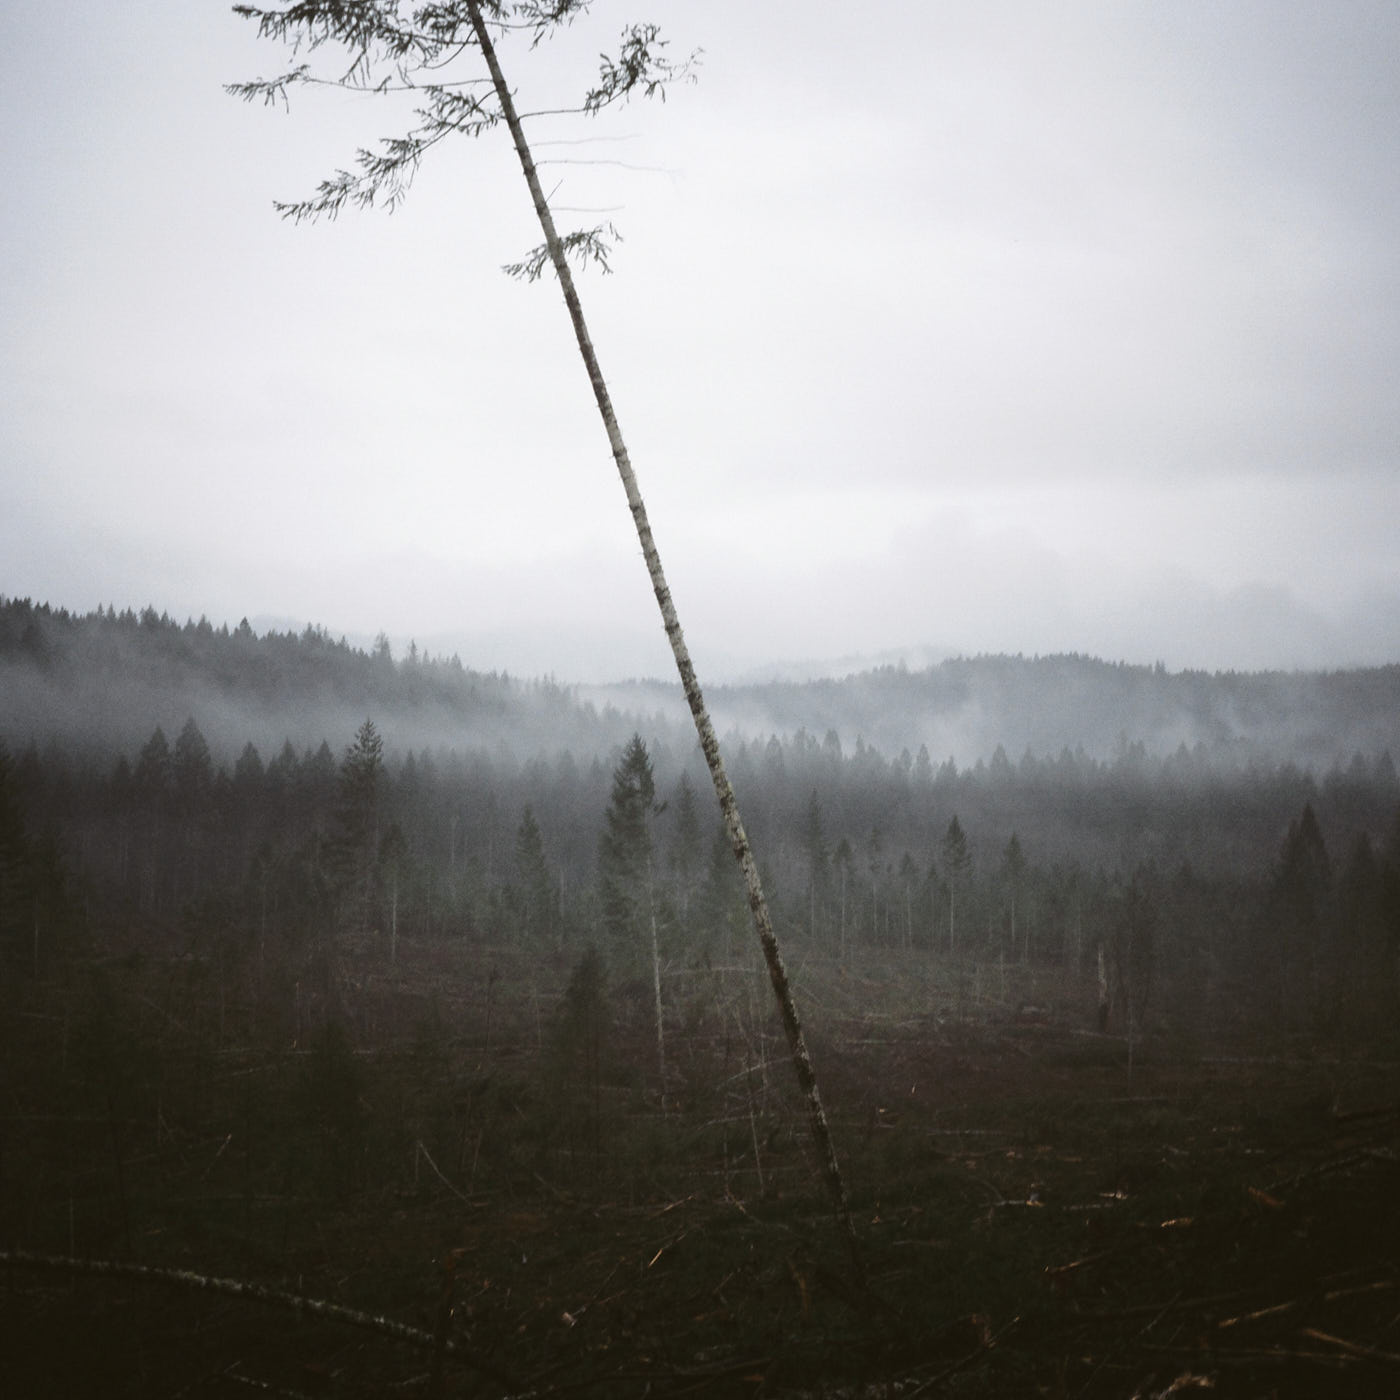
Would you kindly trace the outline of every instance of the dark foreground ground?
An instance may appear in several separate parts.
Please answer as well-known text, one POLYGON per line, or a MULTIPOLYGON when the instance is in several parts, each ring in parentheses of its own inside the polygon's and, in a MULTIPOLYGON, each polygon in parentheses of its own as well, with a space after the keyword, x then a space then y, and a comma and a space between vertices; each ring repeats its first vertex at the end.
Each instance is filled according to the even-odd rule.
POLYGON ((25 1037, 33 1005, 9 1013, 1 1180, 8 1248, 114 1262, 123 1272, 93 1275, 29 1257, 0 1270, 0 1394, 8 1396, 460 1396, 617 1397, 950 1396, 1156 1397, 1198 1391, 1249 1397, 1400 1395, 1400 1065, 1391 1049, 1302 1042, 1246 1046, 1150 1036, 1129 1055, 1124 1039, 1086 1033, 1077 1002, 1017 1013, 1014 998, 919 1012, 917 994, 878 1014, 856 978, 808 979, 811 1030, 853 1203, 859 1265, 828 1211, 778 1042, 729 1012, 752 1003, 752 988, 698 998, 672 1034, 669 1099, 616 1065, 649 1054, 645 1017, 615 1035, 611 1068, 565 1069, 519 1007, 481 1041, 418 1028, 406 1049, 369 1053, 322 1039, 312 1051, 252 1051, 222 1026, 202 1039, 188 1006, 157 998, 148 972, 123 989, 144 1056, 126 1078, 110 1066, 122 1056, 74 1011, 61 1051, 88 1085, 46 1105, 33 1084, 58 1073, 56 1041, 25 1037), (366 1315, 350 1321, 294 1311, 285 1298, 247 1299, 161 1275, 163 1268, 245 1281, 366 1315))

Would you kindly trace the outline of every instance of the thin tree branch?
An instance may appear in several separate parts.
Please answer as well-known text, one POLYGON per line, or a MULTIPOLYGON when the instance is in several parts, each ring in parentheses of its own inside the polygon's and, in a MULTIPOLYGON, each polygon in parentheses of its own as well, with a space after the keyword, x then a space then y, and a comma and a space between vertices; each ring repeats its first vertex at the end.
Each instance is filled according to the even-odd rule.
MULTIPOLYGON (((195 1291, 210 1292, 306 1314, 373 1332, 421 1349, 432 1350, 440 1344, 436 1334, 384 1316, 367 1313, 326 1300, 312 1298, 249 1281, 204 1275, 190 1271, 116 1261, 41 1254, 17 1251, 0 1251, 0 1267, 138 1280, 195 1291)), ((460 1343, 448 1340, 445 1349, 472 1369, 513 1390, 519 1390, 519 1383, 460 1343)))
POLYGON ((566 157, 562 158, 537 160, 536 164, 537 168, 552 165, 589 166, 608 166, 643 173, 653 173, 676 174, 674 168, 642 165, 614 159, 596 159, 566 157))

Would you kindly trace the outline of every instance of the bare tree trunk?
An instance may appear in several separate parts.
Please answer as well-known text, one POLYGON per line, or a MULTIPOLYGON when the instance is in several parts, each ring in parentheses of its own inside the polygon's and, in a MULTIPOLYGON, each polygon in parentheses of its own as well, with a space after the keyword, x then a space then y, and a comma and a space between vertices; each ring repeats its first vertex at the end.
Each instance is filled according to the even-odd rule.
POLYGON ((840 916, 840 960, 844 966, 846 960, 846 872, 843 866, 841 879, 840 916))
POLYGON ((398 878, 396 872, 392 878, 390 920, 390 964, 396 963, 397 945, 398 878))
POLYGON ((722 760, 718 742, 685 641, 633 469, 584 318, 578 294, 511 95, 481 13, 479 0, 467 0, 467 9, 525 177, 553 267, 557 275, 632 516, 680 678, 719 801, 732 849, 743 871, 751 913, 783 1021, 798 1082, 807 1103, 811 1132, 838 1218, 847 1236, 856 1268, 862 1267, 848 1200, 815 1075, 753 855, 722 760))
POLYGON ((647 878, 647 893, 653 984, 655 1024, 660 1086, 660 1099, 663 1114, 666 1110, 666 1066, 663 1005, 658 931, 651 857, 648 855, 647 878))

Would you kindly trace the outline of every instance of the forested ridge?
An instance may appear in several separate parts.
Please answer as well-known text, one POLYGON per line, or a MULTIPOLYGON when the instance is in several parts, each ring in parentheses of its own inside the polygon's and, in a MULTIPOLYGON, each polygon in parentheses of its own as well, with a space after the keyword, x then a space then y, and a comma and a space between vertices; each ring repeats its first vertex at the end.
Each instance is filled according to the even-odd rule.
MULTIPOLYGON (((31 743, 111 753, 143 742, 156 722, 169 731, 193 715, 217 756, 230 760, 250 741, 267 751, 286 740, 313 747, 373 712, 393 749, 507 747, 518 758, 561 751, 606 754, 641 724, 689 743, 688 715, 675 682, 634 681, 579 687, 554 678, 526 679, 472 669, 457 656, 430 656, 415 646, 396 660, 385 637, 363 650, 317 626, 286 632, 171 618, 152 609, 80 613, 0 595, 0 736, 12 749, 31 743)), ((956 657, 916 671, 889 664, 838 678, 709 686, 720 729, 744 740, 835 733, 849 749, 859 740, 891 758, 926 747, 934 762, 989 763, 998 747, 1012 757, 1056 758, 1065 748, 1098 759, 1113 759, 1127 743, 1161 759, 1185 750, 1217 767, 1290 761, 1319 775, 1360 755, 1369 762, 1400 745, 1400 665, 1327 672, 1210 673, 1106 662, 1080 655, 956 657)))
MULTIPOLYGON (((320 958, 343 937, 504 939, 569 959, 598 944, 615 967, 643 969, 647 948, 611 920, 600 853, 623 749, 640 740, 655 797, 641 829, 651 851, 659 955, 670 966, 729 955, 744 943, 743 901, 696 749, 663 686, 620 687, 603 707, 563 685, 471 671, 459 660, 354 648, 317 628, 283 635, 104 609, 84 616, 13 599, 0 605, 7 856, 4 915, 10 956, 37 967, 69 938, 146 926, 320 958)), ((1199 675, 1065 657, 952 661, 919 674, 892 668, 835 682, 720 690, 716 708, 730 717, 729 762, 786 936, 801 955, 842 957, 880 947, 1068 966, 1091 975, 1101 946, 1123 961, 1124 927, 1150 917, 1155 1006, 1339 1015, 1349 997, 1394 1000, 1400 788, 1390 751, 1400 714, 1400 668, 1299 676, 1199 675), (923 744, 880 747, 869 735, 912 738, 929 717, 966 728, 971 709, 990 749, 964 764, 923 744), (744 712, 777 720, 769 732, 736 727, 744 712), (1037 752, 1026 733, 1065 740, 1037 752)))

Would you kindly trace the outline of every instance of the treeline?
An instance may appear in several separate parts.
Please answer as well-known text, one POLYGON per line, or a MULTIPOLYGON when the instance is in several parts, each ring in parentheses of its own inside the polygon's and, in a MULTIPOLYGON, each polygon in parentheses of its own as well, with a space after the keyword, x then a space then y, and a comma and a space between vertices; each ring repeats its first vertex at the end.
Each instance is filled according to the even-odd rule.
MULTIPOLYGON (((397 659, 385 637, 364 650, 317 627, 258 635, 245 620, 236 627, 105 607, 87 614, 0 596, 0 737, 14 752, 31 742, 109 755, 139 747, 158 723, 170 736, 193 713, 216 756, 231 763, 248 740, 270 757, 289 738, 299 750, 350 731, 370 713, 398 749, 506 749, 518 759, 568 750, 582 761, 609 754, 637 728, 677 745, 689 743, 690 720, 677 684, 655 681, 576 689, 551 679, 529 681, 473 670, 455 656, 429 656, 413 644, 397 659)), ((706 687, 718 729, 730 741, 834 732, 849 750, 859 741, 890 757, 925 747, 938 764, 951 755, 964 766, 990 760, 999 745, 1013 760, 1078 753, 1109 762, 1129 745, 1230 771, 1289 762, 1316 774, 1400 750, 1400 666, 1321 673, 1212 674, 1116 664, 1073 656, 954 658, 918 671, 889 666, 837 680, 706 687)))
POLYGON ((350 730, 368 712, 390 717, 402 743, 504 746, 517 753, 552 744, 577 749, 601 745, 618 728, 616 718, 579 703, 571 690, 548 679, 528 681, 470 669, 456 656, 431 656, 414 646, 397 661, 383 635, 366 651, 318 627, 258 634, 245 619, 232 628, 202 618, 181 623, 149 607, 138 612, 101 607, 87 614, 0 596, 0 737, 13 751, 30 742, 101 756, 133 749, 158 725, 172 736, 190 713, 199 715, 206 740, 218 755, 232 759, 249 740, 271 755, 285 739, 314 749, 325 735, 350 730))
MULTIPOLYGON (((393 960, 403 939, 505 944, 570 964, 595 945, 619 975, 646 983, 662 970, 747 958, 750 939, 742 891, 698 753, 653 733, 581 762, 568 751, 521 761, 503 750, 395 750, 372 719, 313 748, 285 744, 268 758, 249 740, 232 763, 219 762, 192 716, 170 737, 158 726, 135 751, 108 759, 29 744, 0 768, 4 943, 9 964, 41 976, 73 947, 158 945, 231 964, 276 961, 304 967, 306 984, 333 1001, 338 953, 351 948, 393 960), (628 917, 619 917, 618 870, 629 872, 628 917), (619 815, 620 781, 631 805, 619 815)), ((1070 752, 1012 763, 1002 750, 967 769, 903 751, 892 759, 860 741, 848 753, 835 733, 732 744, 729 763, 789 954, 855 963, 887 952, 1066 968, 1103 985, 1114 1016, 1228 1023, 1252 1015, 1294 1025, 1380 1024, 1396 1010, 1400 932, 1400 784, 1389 756, 1361 757, 1319 779, 1289 764, 1222 771, 1184 749, 1160 759, 1127 742, 1109 762, 1070 752)))
POLYGON ((1400 666, 1321 672, 1211 673, 1118 663, 1073 654, 1028 657, 995 655, 951 658, 919 671, 892 665, 845 678, 717 689, 711 696, 720 715, 762 717, 740 727, 789 734, 804 726, 818 734, 835 727, 849 745, 857 734, 887 754, 925 743, 936 758, 950 753, 969 763, 988 758, 999 744, 1015 758, 1028 749, 1041 756, 1081 748, 1096 758, 1112 758, 1123 742, 1140 743, 1151 753, 1170 754, 1183 747, 1219 766, 1239 768, 1253 761, 1291 761, 1321 773, 1359 753, 1395 752, 1400 735, 1400 666))
MULTIPOLYGON (((0 923, 8 962, 42 976, 70 947, 158 945, 228 962, 283 960, 330 996, 340 949, 355 947, 392 959, 402 938, 508 944, 572 963, 592 945, 628 978, 745 955, 749 939, 740 887, 691 729, 669 717, 664 687, 632 688, 641 709, 598 708, 553 681, 525 683, 410 650, 397 661, 384 638, 367 653, 314 628, 278 635, 102 608, 88 615, 1 599, 0 923), (617 782, 630 761, 645 846, 606 855, 617 818, 617 782), (646 871, 645 917, 619 922, 616 870, 646 871)), ((798 956, 856 961, 888 950, 984 963, 1058 966, 1106 987, 1113 1011, 1225 1020, 1251 1013, 1302 1023, 1390 1015, 1396 1001, 1400 784, 1390 752, 1396 667, 1324 677, 1179 677, 1074 658, 997 658, 742 694, 808 719, 778 733, 730 725, 724 749, 786 946, 798 956), (1229 732, 1157 749, 1127 727, 1097 755, 1088 742, 1041 750, 993 743, 967 765, 922 741, 883 748, 831 720, 865 714, 876 732, 910 733, 919 714, 1061 714, 1076 701, 1085 716, 1137 714, 1159 736, 1189 712, 1198 728, 1231 713, 1229 732), (1309 767, 1257 737, 1313 724, 1332 760, 1309 767), (1378 741, 1351 752, 1338 735, 1378 741)))

